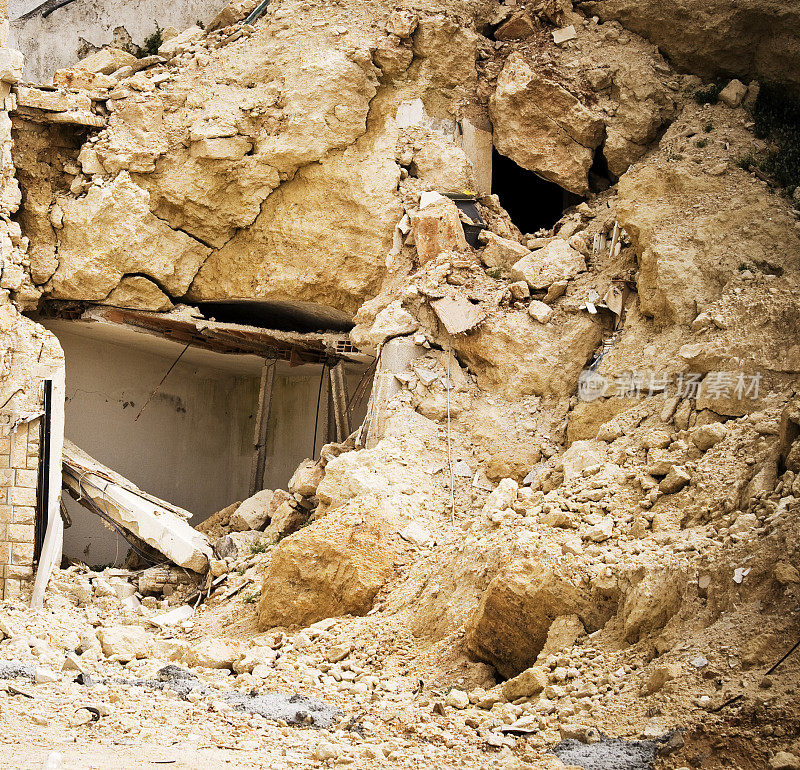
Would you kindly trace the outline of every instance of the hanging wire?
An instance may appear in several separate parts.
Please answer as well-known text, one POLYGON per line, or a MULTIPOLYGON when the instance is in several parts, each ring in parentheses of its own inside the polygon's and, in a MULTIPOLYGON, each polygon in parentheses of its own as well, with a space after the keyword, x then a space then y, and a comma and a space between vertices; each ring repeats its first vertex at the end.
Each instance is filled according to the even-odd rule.
POLYGON ((316 456, 316 446, 319 416, 322 390, 326 368, 326 364, 322 363, 322 370, 319 385, 316 409, 313 444, 311 459, 313 460, 316 456))
POLYGON ((135 418, 134 421, 138 421, 145 409, 156 394, 167 378, 191 345, 191 343, 188 343, 175 360, 164 375, 161 380, 152 392, 144 404, 135 418))

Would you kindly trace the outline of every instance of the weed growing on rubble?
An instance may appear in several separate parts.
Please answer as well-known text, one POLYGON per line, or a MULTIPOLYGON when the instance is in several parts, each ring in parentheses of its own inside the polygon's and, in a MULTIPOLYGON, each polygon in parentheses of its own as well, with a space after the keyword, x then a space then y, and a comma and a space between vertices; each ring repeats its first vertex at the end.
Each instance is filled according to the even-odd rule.
POLYGON ((700 139, 697 139, 695 143, 696 147, 701 148, 705 148, 708 144, 708 140, 704 138, 700 139))
POLYGON ((252 604, 256 603, 257 599, 257 594, 253 593, 243 596, 243 603, 248 604, 252 604))
POLYGON ((154 19, 155 31, 145 38, 143 46, 137 46, 135 53, 138 59, 157 54, 159 49, 163 42, 163 29, 154 19))
POLYGON ((719 83, 713 83, 705 88, 696 89, 693 93, 693 99, 699 104, 716 104, 719 98, 719 95, 723 89, 724 85, 719 83))
POLYGON ((255 542, 251 544, 250 549, 252 555, 262 554, 268 551, 269 547, 267 543, 263 542, 255 542))
POLYGON ((761 88, 752 112, 755 125, 754 130, 757 136, 769 142, 771 146, 763 157, 757 159, 756 166, 779 185, 790 190, 800 185, 800 102, 788 95, 785 90, 772 86, 766 85, 761 88))

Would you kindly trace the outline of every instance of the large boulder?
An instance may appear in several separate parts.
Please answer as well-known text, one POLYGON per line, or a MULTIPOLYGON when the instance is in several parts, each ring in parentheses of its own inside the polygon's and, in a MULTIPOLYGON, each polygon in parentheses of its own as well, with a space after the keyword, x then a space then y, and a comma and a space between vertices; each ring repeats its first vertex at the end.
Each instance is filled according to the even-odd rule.
POLYGON ((674 65, 684 70, 710 78, 738 77, 746 82, 754 78, 784 84, 800 95, 800 72, 796 65, 800 52, 800 6, 793 0, 706 0, 700 10, 695 0, 587 0, 579 4, 589 15, 595 14, 606 20, 617 19, 627 29, 638 33, 659 47, 674 65))
POLYGON ((470 655, 495 666, 503 677, 512 677, 533 665, 546 642, 551 625, 555 619, 565 615, 578 615, 586 625, 594 625, 600 613, 580 587, 579 580, 573 582, 549 565, 529 559, 507 565, 491 580, 476 611, 467 623, 465 638, 466 648, 470 655))
POLYGON ((506 312, 491 316, 475 332, 453 338, 453 345, 461 359, 476 376, 481 387, 511 399, 524 395, 569 395, 575 392, 580 372, 601 341, 602 333, 600 325, 588 314, 562 316, 545 325, 537 323, 524 312, 506 312))
POLYGON ((392 523, 381 509, 363 510, 358 503, 352 511, 337 511, 336 515, 327 516, 281 541, 275 550, 263 581, 258 623, 261 630, 277 626, 306 626, 323 619, 347 614, 362 615, 371 609, 375 596, 392 572, 394 551, 397 539, 392 537, 392 523))
MULTIPOLYGON (((620 178, 617 211, 619 222, 631 237, 639 262, 638 291, 642 312, 653 317, 658 324, 689 323, 721 297, 727 285, 737 279, 743 266, 784 274, 797 269, 793 256, 800 251, 800 234, 785 202, 745 171, 722 164, 725 173, 713 174, 690 153, 695 151, 681 135, 687 124, 702 120, 716 125, 726 119, 727 108, 720 108, 699 116, 695 104, 666 132, 659 151, 620 178), (686 153, 676 157, 676 147, 686 153)), ((729 348, 749 323, 759 329, 770 314, 763 304, 780 300, 765 290, 757 311, 734 321, 725 333, 724 345, 729 348)), ((738 125, 726 129, 732 155, 747 148, 753 139, 738 125)), ((708 338, 701 347, 706 358, 714 347, 708 338)), ((766 335, 756 332, 760 343, 766 335)), ((741 296, 731 299, 741 305, 741 296)), ((776 327, 787 325, 776 320, 776 327)), ((784 314, 791 320, 787 306, 784 314)))
POLYGON ((577 194, 586 194, 588 190, 588 172, 592 164, 595 150, 603 139, 604 122, 591 111, 572 93, 556 82, 536 72, 520 53, 514 53, 506 61, 490 103, 490 111, 494 132, 494 141, 498 151, 519 165, 577 194))
POLYGON ((184 233, 175 231, 151 213, 149 193, 134 183, 127 172, 122 172, 111 183, 92 187, 84 198, 76 199, 61 198, 60 204, 63 214, 63 226, 58 235, 58 268, 50 284, 50 292, 53 297, 90 300, 104 300, 126 275, 139 274, 147 276, 175 296, 184 295, 198 270, 211 252, 207 247, 184 233))

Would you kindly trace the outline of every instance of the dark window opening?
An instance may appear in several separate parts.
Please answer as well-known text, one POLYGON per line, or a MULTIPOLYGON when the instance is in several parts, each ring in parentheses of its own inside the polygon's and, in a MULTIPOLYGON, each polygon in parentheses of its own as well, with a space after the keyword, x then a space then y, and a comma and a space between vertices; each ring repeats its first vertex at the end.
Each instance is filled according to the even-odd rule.
POLYGON ((516 226, 524 233, 533 233, 540 229, 550 229, 561 217, 566 209, 581 202, 583 198, 562 188, 555 183, 546 180, 534 173, 519 166, 510 159, 493 150, 493 163, 492 192, 498 195, 501 204, 508 213, 516 226))
POLYGON ((264 328, 305 333, 329 331, 334 332, 349 332, 353 326, 352 320, 348 315, 329 308, 302 301, 273 301, 269 302, 253 301, 228 301, 226 302, 201 302, 195 304, 206 318, 225 323, 233 323, 264 328))
POLYGON ((595 152, 592 165, 588 173, 589 187, 593 193, 598 193, 607 189, 614 183, 611 172, 609 170, 608 163, 601 145, 595 152))

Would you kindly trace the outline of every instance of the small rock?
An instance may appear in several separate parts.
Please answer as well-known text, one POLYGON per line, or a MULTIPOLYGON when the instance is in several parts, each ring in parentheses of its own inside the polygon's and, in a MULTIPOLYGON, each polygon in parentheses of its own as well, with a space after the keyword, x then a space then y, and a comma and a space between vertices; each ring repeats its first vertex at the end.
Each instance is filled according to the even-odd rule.
POLYGON ((352 645, 348 643, 344 643, 330 648, 327 654, 327 660, 333 663, 338 663, 347 657, 352 652, 352 645))
POLYGON ((613 521, 609 516, 602 520, 602 521, 590 528, 586 534, 586 537, 594 542, 602 542, 609 539, 611 537, 613 529, 613 521))
POLYGON ((314 759, 321 761, 331 760, 339 757, 341 753, 340 747, 328 741, 321 740, 314 749, 313 754, 314 759))
POLYGON ((704 452, 706 451, 725 438, 727 431, 726 425, 722 423, 712 423, 694 428, 691 434, 691 439, 697 448, 704 452))
POLYGON ((731 525, 730 530, 731 534, 738 535, 744 535, 751 532, 751 531, 759 526, 758 518, 755 514, 749 513, 743 513, 736 517, 735 522, 731 525))
POLYGON ((591 744, 599 742, 601 739, 599 732, 593 727, 578 724, 566 723, 559 725, 559 728, 562 740, 573 739, 585 744, 591 744))
POLYGON ((782 561, 777 564, 774 569, 774 576, 776 580, 783 585, 791 584, 800 582, 800 574, 794 566, 788 562, 782 561))
POLYGON ((685 468, 673 465, 665 477, 660 483, 658 489, 665 494, 672 494, 678 492, 688 485, 691 480, 691 476, 685 468))
POLYGON ((430 533, 421 525, 417 522, 411 522, 399 532, 399 536, 403 539, 419 547, 430 547, 434 546, 436 541, 430 533))
POLYGON ((719 100, 731 108, 736 108, 741 104, 747 92, 747 86, 737 79, 732 79, 722 90, 719 95, 719 100))
POLYGON ((516 300, 522 300, 530 298, 530 290, 526 281, 517 281, 510 285, 511 296, 516 300))
POLYGON ((503 685, 502 692, 507 701, 513 701, 521 697, 526 697, 537 695, 546 687, 548 680, 548 676, 546 671, 543 667, 535 666, 527 669, 518 675, 506 681, 503 685))
POLYGON ((563 28, 557 29, 552 31, 553 40, 556 45, 560 45, 577 37, 577 34, 574 25, 570 25, 563 28))
POLYGON ((38 684, 44 684, 56 682, 60 680, 60 678, 58 674, 49 668, 36 666, 35 675, 35 682, 38 684))
POLYGON ((448 694, 445 701, 445 705, 461 710, 466 709, 469 705, 469 698, 466 692, 457 689, 453 689, 448 694))
POLYGON ((671 663, 667 663, 656 666, 650 675, 646 684, 646 692, 652 694, 660 690, 670 681, 678 677, 681 673, 681 668, 679 664, 671 663))
POLYGON ((238 644, 234 642, 226 642, 225 640, 212 638, 202 641, 191 648, 186 655, 186 664, 193 666, 201 666, 214 669, 231 669, 241 656, 241 651, 238 644))
POLYGON ((532 300, 528 307, 528 312, 530 316, 540 323, 544 324, 548 322, 552 316, 554 312, 552 308, 543 302, 536 300, 532 300))
POLYGON ((769 765, 772 770, 800 770, 800 758, 791 752, 782 751, 775 754, 770 760, 769 765))
POLYGON ((107 657, 126 663, 135 659, 145 657, 149 636, 145 630, 138 626, 115 626, 98 630, 98 636, 104 653, 107 657))

